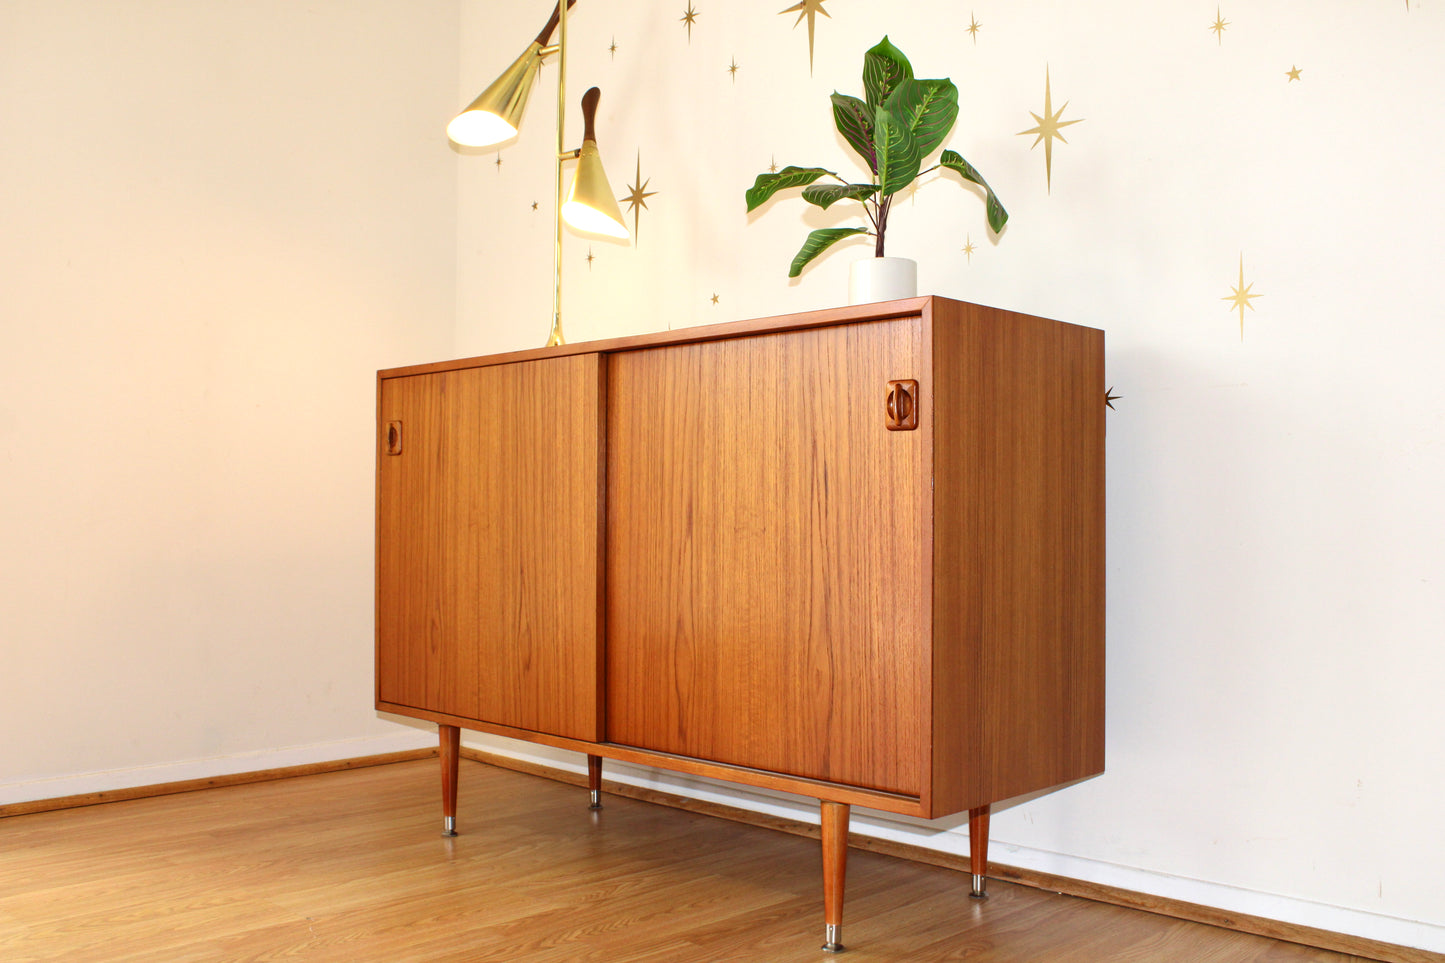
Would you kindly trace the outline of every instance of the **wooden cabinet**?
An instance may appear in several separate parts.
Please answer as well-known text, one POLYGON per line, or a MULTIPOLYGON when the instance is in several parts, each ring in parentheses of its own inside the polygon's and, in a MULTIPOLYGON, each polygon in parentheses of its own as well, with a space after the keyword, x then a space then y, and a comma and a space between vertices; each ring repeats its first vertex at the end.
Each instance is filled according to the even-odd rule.
POLYGON ((442 728, 444 795, 453 794, 458 726, 586 752, 597 789, 602 756, 810 795, 822 802, 828 944, 838 946, 848 807, 856 805, 928 818, 970 811, 976 893, 982 891, 990 804, 1103 771, 1103 333, 1090 329, 939 298, 908 300, 379 372, 377 708, 437 721, 442 728))

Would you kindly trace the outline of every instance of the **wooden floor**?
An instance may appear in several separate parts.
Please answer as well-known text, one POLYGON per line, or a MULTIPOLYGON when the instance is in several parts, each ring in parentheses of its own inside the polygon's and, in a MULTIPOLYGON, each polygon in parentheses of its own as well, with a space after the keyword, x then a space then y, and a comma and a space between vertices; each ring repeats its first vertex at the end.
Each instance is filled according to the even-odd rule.
POLYGON ((956 872, 856 850, 850 853, 843 935, 849 952, 836 958, 822 951, 820 856, 817 841, 610 795, 601 813, 587 811, 585 789, 467 761, 462 762, 459 838, 440 837, 437 763, 425 761, 0 819, 0 960, 80 963, 264 961, 647 961, 653 963, 696 961, 985 961, 989 963, 1331 961, 1361 959, 992 881, 987 902, 970 900, 968 879, 956 872))

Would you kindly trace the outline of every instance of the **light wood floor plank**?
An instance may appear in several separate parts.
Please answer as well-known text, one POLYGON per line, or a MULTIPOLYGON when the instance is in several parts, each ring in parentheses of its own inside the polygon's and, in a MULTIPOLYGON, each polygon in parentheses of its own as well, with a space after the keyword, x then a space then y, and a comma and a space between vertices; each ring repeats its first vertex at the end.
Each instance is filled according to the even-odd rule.
MULTIPOLYGON (((437 763, 428 760, 0 819, 0 959, 8 963, 238 963, 244 961, 427 963, 495 961, 538 963, 669 963, 749 961, 820 963, 822 932, 820 857, 816 840, 609 795, 601 814, 587 811, 585 792, 559 782, 464 760, 456 839, 441 838, 437 763)), ((849 961, 1012 963, 1150 963, 1339 963, 1362 959, 994 881, 988 901, 971 900, 965 874, 856 849, 850 853, 843 935, 849 961)))

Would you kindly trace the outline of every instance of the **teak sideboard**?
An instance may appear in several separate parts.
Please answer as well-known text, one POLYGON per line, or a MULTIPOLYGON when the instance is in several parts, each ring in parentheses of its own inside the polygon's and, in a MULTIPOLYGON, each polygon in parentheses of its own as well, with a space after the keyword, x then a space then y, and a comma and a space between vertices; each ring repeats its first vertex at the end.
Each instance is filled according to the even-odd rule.
POLYGON ((1097 330, 933 296, 380 371, 378 375, 376 708, 439 724, 445 832, 454 833, 459 729, 465 728, 586 753, 595 806, 603 757, 815 797, 821 804, 826 946, 838 950, 850 806, 929 818, 969 812, 974 894, 983 895, 990 805, 1097 774, 1104 768, 1104 334, 1097 330))

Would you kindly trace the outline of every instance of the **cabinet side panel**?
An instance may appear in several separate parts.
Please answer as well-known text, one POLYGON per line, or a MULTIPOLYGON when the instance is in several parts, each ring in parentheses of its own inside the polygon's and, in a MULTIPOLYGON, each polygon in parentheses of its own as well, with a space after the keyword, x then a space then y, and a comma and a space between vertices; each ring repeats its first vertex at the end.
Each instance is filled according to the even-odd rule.
POLYGON ((919 319, 913 318, 621 353, 610 356, 608 375, 608 737, 613 743, 909 795, 921 793, 926 597, 922 589, 923 431, 888 431, 884 407, 890 379, 927 380, 920 367, 919 319))
POLYGON ((928 813, 938 817, 985 803, 977 768, 982 742, 982 695, 978 683, 982 674, 983 586, 983 510, 976 446, 984 430, 980 391, 984 380, 982 353, 975 342, 980 325, 970 305, 935 299, 928 319, 932 345, 934 430, 933 629, 931 677, 931 788, 928 813))
POLYGON ((947 615, 977 641, 973 678, 957 681, 977 688, 976 718, 954 720, 958 725, 978 727, 978 734, 955 742, 965 776, 951 801, 963 808, 1053 786, 1102 772, 1104 720, 1103 334, 1097 330, 963 304, 958 309, 964 349, 973 355, 961 364, 968 381, 953 386, 964 393, 948 402, 949 411, 969 404, 977 409, 963 419, 972 437, 952 436, 947 469, 963 492, 973 491, 975 504, 959 511, 956 538, 969 541, 966 568, 946 552, 938 556, 954 571, 959 587, 958 603, 947 615))

